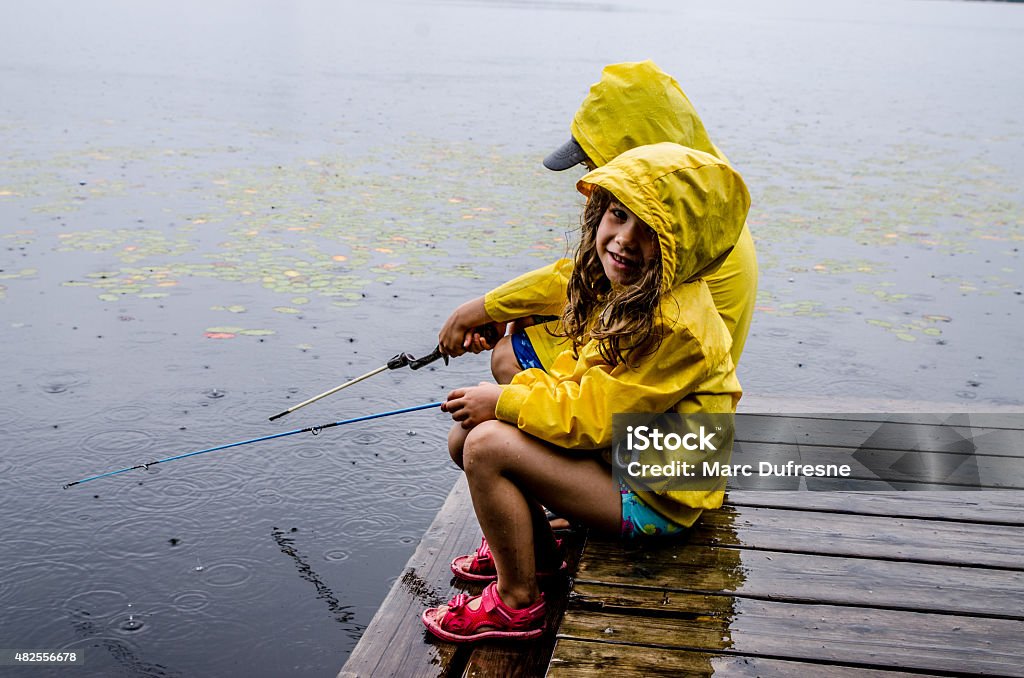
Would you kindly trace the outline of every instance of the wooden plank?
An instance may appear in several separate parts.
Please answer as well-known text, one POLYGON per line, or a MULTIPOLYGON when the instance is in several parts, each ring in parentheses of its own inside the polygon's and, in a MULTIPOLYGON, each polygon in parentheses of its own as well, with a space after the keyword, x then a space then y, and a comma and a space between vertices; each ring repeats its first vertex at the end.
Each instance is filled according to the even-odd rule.
POLYGON ((732 452, 731 465, 750 465, 755 473, 750 477, 738 476, 729 480, 731 487, 742 489, 797 489, 802 486, 818 490, 888 490, 927 489, 948 490, 981 488, 1004 489, 1024 489, 1024 465, 1019 458, 863 448, 853 452, 846 448, 754 442, 736 442, 732 452), (848 465, 851 471, 850 477, 759 477, 757 473, 762 463, 783 466, 790 461, 800 464, 848 465))
POLYGON ((983 524, 1024 525, 1024 504, 1018 491, 955 492, 834 492, 742 490, 730 487, 727 493, 727 503, 736 506, 767 507, 844 514, 887 516, 969 522, 983 524))
POLYGON ((1024 677, 1024 623, 1016 621, 822 605, 804 605, 735 598, 729 615, 708 614, 697 599, 686 615, 632 617, 607 611, 571 610, 564 618, 559 638, 762 657, 773 659, 817 662, 874 668, 919 670, 962 675, 992 674, 1024 677))
POLYGON ((900 563, 829 556, 748 550, 691 544, 683 548, 654 548, 631 552, 614 543, 592 540, 578 571, 573 598, 604 595, 591 587, 607 585, 632 586, 639 596, 653 600, 667 592, 729 593, 740 597, 885 608, 1024 619, 1024 572, 915 563, 900 563))
POLYGON ((689 537, 689 543, 854 557, 1024 570, 1024 525, 982 525, 956 522, 893 517, 836 515, 794 510, 737 506, 725 506, 718 510, 705 512, 689 537))
POLYGON ((390 591, 339 674, 339 678, 351 678, 367 676, 401 676, 411 678, 459 675, 469 649, 429 639, 419 617, 423 609, 445 603, 452 597, 450 561, 454 554, 470 552, 477 546, 479 538, 465 477, 460 477, 403 572, 390 591))
MULTIPOLYGON (((875 423, 882 423, 886 422, 988 429, 997 429, 1024 430, 1024 410, 996 412, 894 412, 890 413, 876 412, 848 412, 844 413, 812 412, 778 413, 750 413, 750 416, 760 416, 782 418, 813 419, 839 419, 875 423)), ((749 416, 746 412, 737 416, 749 416)))
POLYGON ((568 638, 559 638, 547 674, 548 678, 604 678, 609 675, 624 678, 664 677, 669 678, 705 678, 712 675, 716 678, 802 678, 808 676, 820 678, 934 678, 938 675, 821 664, 718 653, 588 641, 568 638))
POLYGON ((741 441, 834 447, 908 451, 913 450, 962 454, 1000 456, 1019 458, 1024 456, 1024 415, 1017 417, 1018 428, 985 428, 959 418, 963 425, 900 422, 896 421, 869 421, 845 418, 849 415, 837 415, 826 418, 794 416, 778 417, 769 415, 741 414, 736 416, 736 439, 741 441))
MULTIPOLYGON (((462 674, 464 678, 506 678, 511 675, 520 678, 540 678, 544 676, 556 641, 556 633, 561 623, 568 599, 569 582, 565 577, 542 582, 543 588, 548 605, 548 613, 546 619, 548 630, 541 638, 531 642, 486 642, 477 644, 472 650, 462 674)), ((568 572, 575 572, 586 537, 585 531, 573 531, 560 534, 566 548, 568 572)))

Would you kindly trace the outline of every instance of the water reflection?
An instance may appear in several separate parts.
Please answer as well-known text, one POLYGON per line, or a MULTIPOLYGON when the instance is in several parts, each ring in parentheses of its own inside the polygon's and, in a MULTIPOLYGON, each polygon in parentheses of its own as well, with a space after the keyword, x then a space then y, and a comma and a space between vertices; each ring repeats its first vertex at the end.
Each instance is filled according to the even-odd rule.
POLYGON ((357 641, 366 627, 354 622, 355 613, 351 605, 342 604, 336 595, 295 547, 297 529, 292 528, 287 535, 284 530, 274 527, 270 533, 282 552, 292 558, 301 578, 313 584, 316 590, 318 599, 324 601, 337 622, 341 624, 349 638, 357 641))

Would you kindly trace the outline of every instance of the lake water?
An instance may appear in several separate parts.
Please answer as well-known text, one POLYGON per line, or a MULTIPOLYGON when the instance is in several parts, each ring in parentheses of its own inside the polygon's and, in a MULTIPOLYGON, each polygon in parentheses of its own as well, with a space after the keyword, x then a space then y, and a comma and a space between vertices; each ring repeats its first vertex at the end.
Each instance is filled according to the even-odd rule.
POLYGON ((1024 8, 1020 4, 942 1, 725 3, 543 1, 138 3, 8 3, 0 34, 0 336, 4 355, 0 395, 0 648, 85 650, 84 676, 333 676, 343 663, 457 477, 445 454, 446 418, 426 411, 212 453, 61 490, 62 484, 93 474, 228 442, 441 399, 449 389, 488 377, 485 357, 465 357, 421 372, 391 371, 271 424, 268 415, 382 364, 396 353, 431 351, 441 322, 459 302, 564 253, 581 204, 572 187, 580 172, 547 173, 539 159, 567 138, 570 117, 605 63, 651 58, 679 79, 717 142, 745 176, 754 199, 750 219, 762 268, 757 315, 739 373, 751 404, 806 397, 845 402, 924 402, 948 409, 1021 408, 1023 150, 1024 8))

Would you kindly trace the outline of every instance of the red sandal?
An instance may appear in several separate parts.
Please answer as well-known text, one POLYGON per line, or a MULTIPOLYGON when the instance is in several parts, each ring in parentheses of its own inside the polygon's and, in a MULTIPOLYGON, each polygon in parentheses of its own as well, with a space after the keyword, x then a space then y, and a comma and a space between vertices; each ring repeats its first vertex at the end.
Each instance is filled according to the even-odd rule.
POLYGON ((545 631, 546 604, 542 593, 538 600, 527 608, 515 609, 509 607, 498 597, 496 581, 485 588, 480 596, 470 597, 464 593, 457 594, 448 604, 448 608, 440 620, 436 619, 439 608, 428 608, 420 617, 429 632, 444 640, 457 643, 469 642, 490 638, 513 639, 530 639, 540 637, 545 631), (470 602, 480 600, 477 609, 471 609, 470 602))
MULTIPOLYGON (((451 570, 458 578, 470 581, 490 582, 498 580, 495 566, 488 543, 485 537, 481 541, 481 545, 474 554, 470 554, 457 557, 451 562, 451 570)), ((567 570, 567 563, 563 560, 557 572, 545 571, 537 571, 537 577, 541 578, 563 573, 567 570)), ((562 540, 555 540, 557 550, 561 551, 562 540)))

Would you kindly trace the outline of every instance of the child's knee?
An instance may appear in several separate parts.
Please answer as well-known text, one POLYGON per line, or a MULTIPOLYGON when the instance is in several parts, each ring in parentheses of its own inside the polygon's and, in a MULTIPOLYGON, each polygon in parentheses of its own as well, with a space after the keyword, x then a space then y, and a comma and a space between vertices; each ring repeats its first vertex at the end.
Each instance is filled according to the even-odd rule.
POLYGON ((475 471, 481 471, 483 466, 489 468, 503 463, 502 451, 507 448, 509 434, 518 430, 506 423, 496 420, 490 420, 481 423, 469 430, 465 438, 462 451, 463 468, 469 473, 472 466, 475 471))
POLYGON ((522 370, 515 355, 510 336, 505 336, 498 343, 492 351, 491 356, 491 368, 492 374, 497 383, 502 384, 510 383, 513 377, 522 370))
POLYGON ((453 461, 458 467, 463 468, 464 462, 464 446, 466 438, 468 432, 462 428, 461 424, 457 423, 450 428, 448 436, 448 447, 450 456, 453 461))

